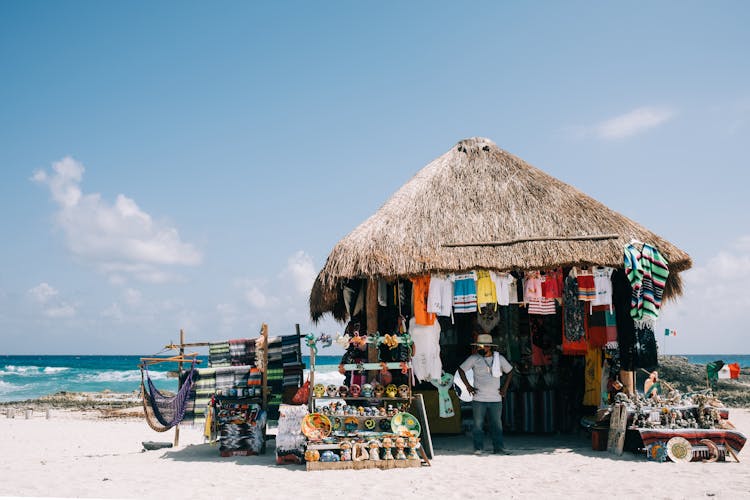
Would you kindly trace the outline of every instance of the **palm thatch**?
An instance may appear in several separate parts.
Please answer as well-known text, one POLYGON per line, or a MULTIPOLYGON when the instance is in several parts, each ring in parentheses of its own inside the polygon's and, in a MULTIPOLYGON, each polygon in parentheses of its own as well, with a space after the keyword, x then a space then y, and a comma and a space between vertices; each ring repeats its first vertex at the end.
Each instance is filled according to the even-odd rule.
POLYGON ((339 285, 347 279, 408 277, 433 272, 452 272, 474 269, 488 269, 502 272, 551 269, 556 267, 598 265, 622 268, 624 246, 634 238, 655 245, 670 263, 670 273, 664 296, 670 299, 681 294, 680 272, 690 268, 692 264, 689 255, 664 239, 573 187, 530 165, 484 138, 465 139, 425 167, 403 186, 374 214, 356 228, 335 246, 314 283, 310 298, 311 317, 316 321, 327 311, 340 320, 347 318, 339 285), (466 246, 471 243, 504 240, 502 245, 466 246), (611 235, 593 239, 579 239, 586 235, 611 235))

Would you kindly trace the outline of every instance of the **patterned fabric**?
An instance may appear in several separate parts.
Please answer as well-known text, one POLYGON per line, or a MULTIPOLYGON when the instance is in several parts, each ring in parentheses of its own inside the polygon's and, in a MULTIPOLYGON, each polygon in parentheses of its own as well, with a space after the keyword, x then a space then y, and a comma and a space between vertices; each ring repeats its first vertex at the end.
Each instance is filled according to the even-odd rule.
POLYGON ((565 280, 563 295, 564 321, 565 328, 564 333, 565 338, 569 341, 574 342, 583 338, 585 334, 584 327, 584 310, 585 304, 578 299, 578 287, 577 280, 571 276, 567 276, 565 280))
POLYGON ((224 366, 230 366, 230 346, 228 341, 223 341, 221 342, 215 342, 209 343, 209 364, 211 367, 224 366))
POLYGON ((476 283, 474 277, 474 273, 467 273, 453 276, 454 284, 454 292, 453 305, 455 313, 468 313, 477 311, 477 296, 476 283))
POLYGON ((599 406, 601 397, 600 392, 601 388, 602 368, 602 352, 600 348, 589 348, 586 354, 585 360, 586 364, 585 371, 585 385, 583 401, 583 405, 588 406, 599 406))
POLYGON ((668 261, 659 252, 656 248, 648 244, 644 244, 640 250, 631 244, 625 246, 624 255, 624 264, 628 279, 632 287, 631 306, 630 314, 638 326, 648 325, 652 327, 659 314, 667 278, 669 274, 668 261))

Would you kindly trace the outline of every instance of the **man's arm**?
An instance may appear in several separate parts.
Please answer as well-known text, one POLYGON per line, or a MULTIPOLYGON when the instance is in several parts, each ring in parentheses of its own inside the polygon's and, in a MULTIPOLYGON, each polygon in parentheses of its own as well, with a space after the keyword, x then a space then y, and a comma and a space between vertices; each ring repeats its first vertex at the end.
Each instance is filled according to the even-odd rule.
POLYGON ((505 397, 506 394, 511 380, 513 376, 514 371, 512 368, 511 371, 506 374, 505 380, 502 387, 500 388, 499 392, 501 396, 505 397))
POLYGON ((458 373, 465 386, 471 395, 473 395, 476 393, 476 389, 469 383, 464 371, 461 367, 458 367, 458 373))

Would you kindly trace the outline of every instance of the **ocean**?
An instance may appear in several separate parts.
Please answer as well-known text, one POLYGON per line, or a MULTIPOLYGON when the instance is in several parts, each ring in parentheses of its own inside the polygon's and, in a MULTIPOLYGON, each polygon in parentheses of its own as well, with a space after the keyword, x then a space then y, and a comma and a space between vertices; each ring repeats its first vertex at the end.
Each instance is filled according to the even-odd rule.
MULTIPOLYGON (((75 392, 100 392, 106 390, 122 393, 137 391, 140 385, 141 373, 138 367, 141 356, 129 355, 114 356, 80 355, 30 355, 26 356, 0 355, 0 402, 17 401, 32 399, 62 391, 75 392)), ((318 356, 316 360, 315 383, 340 384, 344 377, 338 373, 337 368, 341 356, 318 356)), ((716 360, 722 360, 728 363, 739 363, 743 370, 750 369, 750 354, 710 354, 708 355, 684 355, 691 363, 702 364, 716 360)), ((176 364, 172 363, 151 365, 150 370, 151 378, 159 389, 173 391, 177 390, 177 380, 169 376, 167 372, 176 369, 176 364)), ((308 356, 303 356, 303 361, 309 369, 310 360, 308 356)), ((207 366, 207 357, 198 357, 203 360, 202 366, 207 366)))

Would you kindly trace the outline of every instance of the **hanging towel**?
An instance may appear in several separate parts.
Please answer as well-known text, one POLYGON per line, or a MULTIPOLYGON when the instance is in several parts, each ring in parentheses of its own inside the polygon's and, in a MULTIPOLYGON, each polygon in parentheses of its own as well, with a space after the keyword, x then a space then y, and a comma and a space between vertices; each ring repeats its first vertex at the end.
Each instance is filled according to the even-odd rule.
POLYGON ((455 416, 455 412, 449 391, 453 384, 453 376, 447 373, 444 373, 440 379, 434 379, 429 382, 438 389, 439 415, 442 418, 450 418, 455 416))

